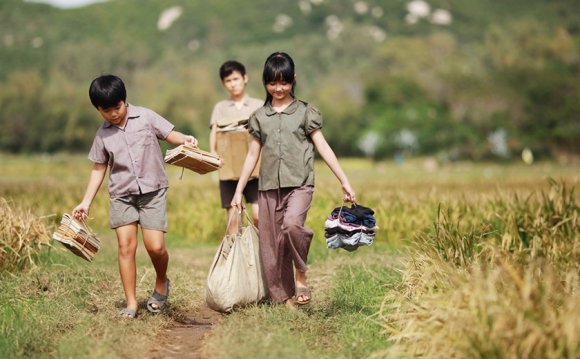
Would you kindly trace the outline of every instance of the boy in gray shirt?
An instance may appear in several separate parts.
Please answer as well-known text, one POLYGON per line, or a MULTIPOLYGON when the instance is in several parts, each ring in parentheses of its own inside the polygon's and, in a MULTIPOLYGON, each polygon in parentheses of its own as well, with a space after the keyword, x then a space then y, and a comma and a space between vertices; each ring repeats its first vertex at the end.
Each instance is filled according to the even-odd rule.
POLYGON ((164 166, 164 162, 158 140, 164 140, 174 145, 186 144, 190 146, 197 146, 197 140, 193 137, 173 130, 174 126, 165 119, 150 109, 132 105, 127 102, 125 85, 119 77, 112 75, 102 75, 93 80, 89 89, 89 95, 91 102, 104 119, 104 123, 98 129, 88 156, 93 166, 83 200, 73 211, 73 216, 78 219, 85 219, 89 214, 91 204, 100 187, 109 166, 108 190, 110 197, 110 226, 115 230, 118 242, 118 253, 119 269, 127 304, 118 314, 124 317, 133 318, 137 315, 138 302, 136 296, 136 266, 135 257, 137 246, 138 225, 141 227, 144 244, 153 264, 156 274, 156 282, 152 294, 147 303, 147 309, 153 313, 158 313, 165 307, 170 289, 170 281, 166 275, 169 258, 164 239, 164 235, 167 230, 166 209, 166 193, 169 185, 164 166))

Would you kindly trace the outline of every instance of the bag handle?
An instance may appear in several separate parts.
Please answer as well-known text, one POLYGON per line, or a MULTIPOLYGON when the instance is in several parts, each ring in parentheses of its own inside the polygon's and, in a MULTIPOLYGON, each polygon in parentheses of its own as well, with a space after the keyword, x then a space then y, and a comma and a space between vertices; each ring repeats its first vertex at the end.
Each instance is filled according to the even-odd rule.
MULTIPOLYGON (((339 212, 337 216, 338 219, 340 219, 340 215, 342 211, 343 207, 345 207, 345 204, 348 202, 344 200, 343 201, 343 202, 341 206, 340 207, 339 212)), ((357 203, 354 201, 350 203, 352 203, 352 206, 357 206, 357 203)))
POLYGON ((80 224, 82 227, 88 234, 95 235, 93 231, 89 228, 84 219, 78 219, 71 214, 67 213, 65 213, 64 212, 63 217, 68 217, 68 220, 80 224))
POLYGON ((228 218, 228 220, 225 232, 227 233, 230 227, 232 220, 233 219, 235 215, 239 215, 240 219, 238 229, 238 233, 241 234, 242 228, 243 226, 244 228, 244 214, 247 221, 247 223, 251 224, 253 227, 253 222, 250 217, 246 209, 246 207, 243 207, 243 213, 239 212, 234 209, 234 210, 228 218))
MULTIPOLYGON (((75 218, 72 214, 65 213, 62 217, 67 217, 73 222, 80 224, 87 234, 87 236, 96 236, 88 226, 84 220, 83 218, 79 219, 75 218)), ((88 240, 87 237, 84 237, 84 242, 82 242, 82 247, 84 248, 88 240)))

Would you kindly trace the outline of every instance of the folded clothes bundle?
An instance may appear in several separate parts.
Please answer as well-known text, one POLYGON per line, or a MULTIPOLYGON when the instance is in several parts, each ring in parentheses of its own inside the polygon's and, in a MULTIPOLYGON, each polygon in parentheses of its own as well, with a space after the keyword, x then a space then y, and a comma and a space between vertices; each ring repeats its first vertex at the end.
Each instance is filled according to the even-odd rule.
POLYGON ((351 207, 342 206, 334 209, 325 221, 325 235, 327 247, 333 249, 342 248, 348 251, 353 251, 364 245, 368 246, 373 243, 378 228, 373 210, 369 208, 354 203, 351 207))

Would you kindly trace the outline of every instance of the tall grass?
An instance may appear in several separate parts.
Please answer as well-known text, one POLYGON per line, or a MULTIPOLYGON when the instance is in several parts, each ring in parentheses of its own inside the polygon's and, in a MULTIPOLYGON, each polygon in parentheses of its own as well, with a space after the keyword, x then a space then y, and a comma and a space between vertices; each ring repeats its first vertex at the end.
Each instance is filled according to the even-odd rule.
POLYGON ((502 250, 522 259, 531 258, 547 258, 550 262, 564 270, 577 268, 580 261, 580 226, 579 207, 575 199, 574 188, 569 189, 567 183, 550 179, 551 186, 548 192, 542 191, 539 198, 535 202, 532 196, 525 199, 516 197, 512 203, 504 203, 500 201, 499 205, 507 209, 502 215, 504 226, 501 241, 502 250))
MULTIPOLYGON (((579 356, 573 349, 578 330, 571 318, 576 318, 578 245, 577 192, 567 188, 565 193, 544 179, 548 175, 559 175, 571 182, 578 181, 578 169, 548 164, 528 166, 458 163, 427 172, 419 161, 399 165, 361 160, 340 161, 356 191, 359 203, 375 209, 379 230, 374 245, 352 252, 328 250, 324 241, 324 218, 343 201, 339 183, 324 164, 316 163, 316 189, 307 224, 315 233, 309 257, 309 282, 313 295, 311 306, 295 313, 278 306, 257 306, 230 315, 206 336, 206 357, 355 358, 422 354, 428 356, 437 348, 460 357, 510 357, 508 341, 522 342, 511 349, 531 358, 551 346, 555 354, 579 356), (466 331, 466 336, 444 334, 460 329, 466 331), (399 252, 403 245, 412 245, 410 252, 399 252), (446 345, 434 346, 435 339, 446 345)), ((173 285, 168 311, 161 316, 148 315, 144 307, 154 282, 154 271, 141 243, 137 252, 139 316, 136 321, 123 321, 116 316, 125 303, 118 273, 114 232, 108 228, 108 196, 104 185, 93 204, 88 222, 101 238, 102 248, 91 264, 71 254, 60 245, 42 246, 34 265, 4 276, 0 282, 0 357, 135 358, 147 357, 165 327, 188 315, 203 303, 204 279, 218 244, 225 232, 225 212, 219 205, 218 178, 210 174, 202 176, 188 171, 180 181, 180 168, 167 166, 171 186, 168 195, 168 247, 170 255, 169 272, 173 285)), ((91 166, 84 156, 16 157, 0 155, 0 196, 6 199, 12 209, 43 219, 48 229, 57 224, 61 213, 68 212, 81 200, 91 166)))
POLYGON ((50 234, 48 229, 44 220, 35 216, 28 210, 18 208, 15 204, 10 202, 4 198, 0 197, 0 271, 12 271, 21 270, 34 264, 39 251, 43 245, 48 245, 50 238, 50 234))
POLYGON ((482 216, 479 223, 462 224, 460 215, 451 220, 452 211, 440 211, 433 231, 421 233, 410 253, 411 258, 403 275, 403 282, 399 291, 386 297, 388 304, 381 311, 384 327, 394 345, 379 355, 395 358, 419 356, 429 358, 449 357, 472 358, 576 358, 580 353, 580 301, 580 230, 574 190, 569 190, 564 182, 549 180, 550 189, 521 198, 515 195, 492 200, 486 208, 495 208, 493 215, 482 216))

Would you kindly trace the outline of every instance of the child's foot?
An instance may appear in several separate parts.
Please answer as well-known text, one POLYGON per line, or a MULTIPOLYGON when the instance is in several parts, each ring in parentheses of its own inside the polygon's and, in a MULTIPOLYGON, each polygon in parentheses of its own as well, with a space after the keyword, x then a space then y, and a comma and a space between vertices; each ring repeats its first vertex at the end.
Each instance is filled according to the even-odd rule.
POLYGON ((311 299, 311 293, 309 288, 307 287, 296 287, 296 293, 295 297, 296 299, 296 303, 299 305, 304 305, 309 303, 311 299))
POLYGON ((296 285, 295 283, 295 300, 296 304, 300 305, 304 305, 309 303, 311 299, 311 294, 310 290, 307 285, 307 279, 306 272, 302 272, 297 270, 295 272, 296 285))
POLYGON ((123 308, 119 313, 119 317, 120 316, 124 318, 134 319, 136 317, 137 311, 136 309, 127 308, 123 308))
POLYGON ((152 313, 160 313, 166 305, 168 296, 170 291, 171 283, 168 278, 165 285, 165 294, 160 294, 154 289, 152 294, 147 303, 147 309, 152 313))
POLYGON ((297 308, 294 302, 293 298, 288 298, 284 303, 285 307, 292 310, 296 310, 297 308))

